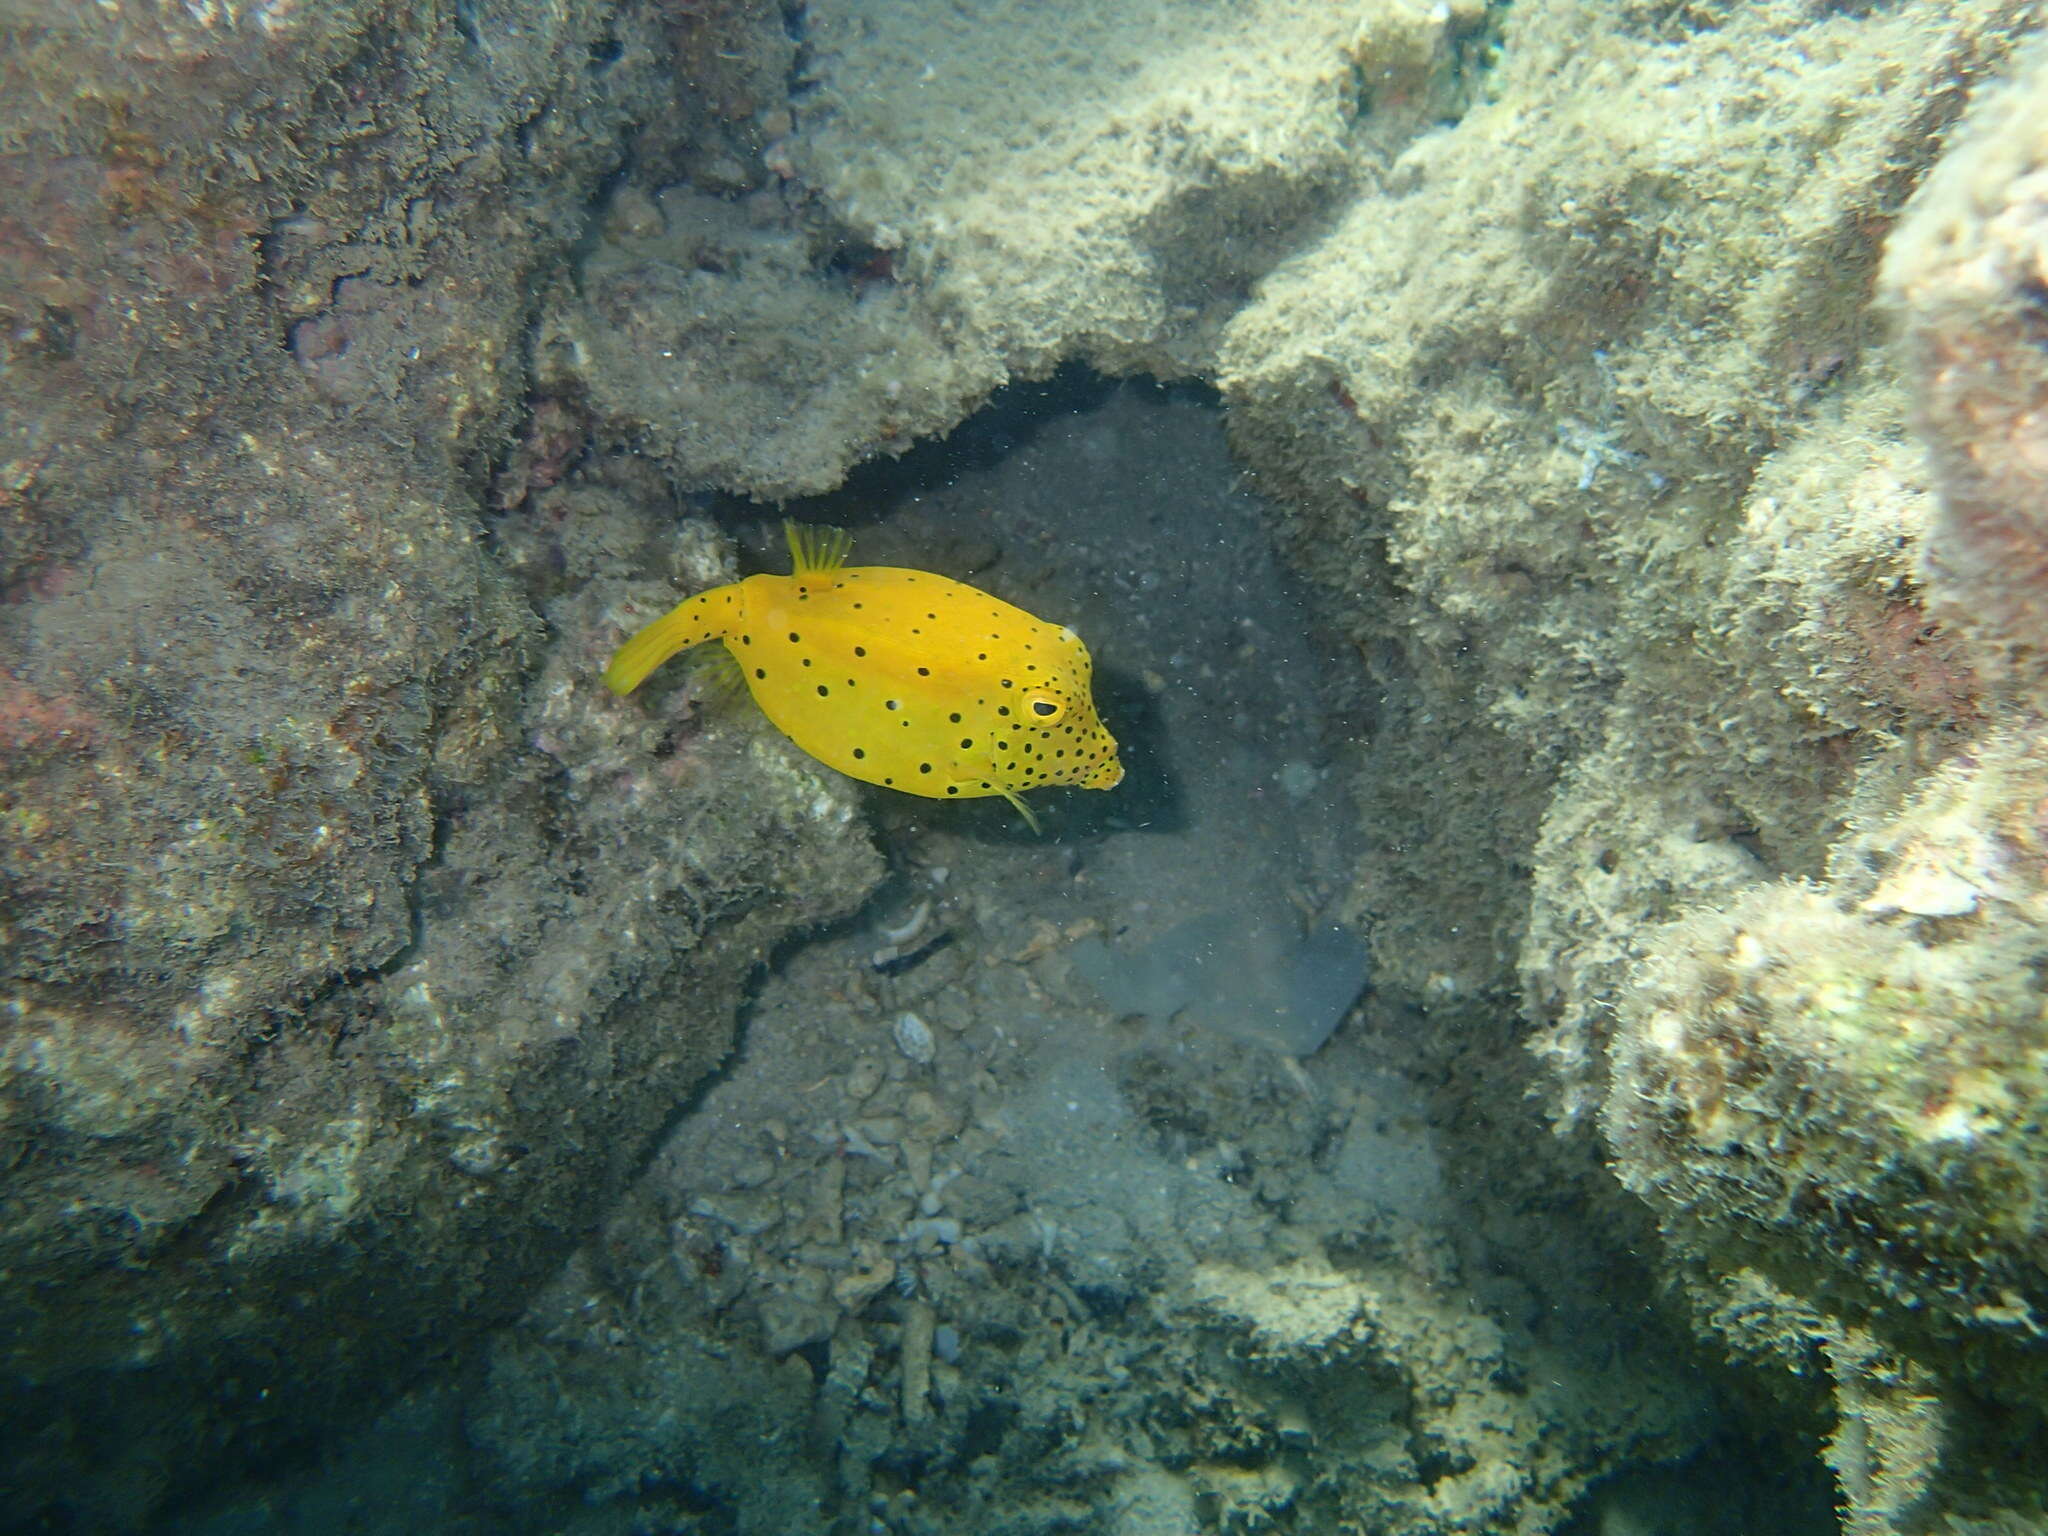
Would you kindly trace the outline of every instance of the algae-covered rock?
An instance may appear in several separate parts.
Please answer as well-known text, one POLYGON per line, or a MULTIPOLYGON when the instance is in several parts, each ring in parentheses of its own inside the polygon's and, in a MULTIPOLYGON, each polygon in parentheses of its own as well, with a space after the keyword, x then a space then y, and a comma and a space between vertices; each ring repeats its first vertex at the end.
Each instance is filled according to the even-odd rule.
MULTIPOLYGON (((164 1495, 381 1397, 424 1358, 515 1303, 676 1100, 723 1052, 741 979, 788 926, 841 912, 875 873, 849 809, 804 766, 737 733, 618 706, 592 680, 633 595, 658 601, 667 489, 643 483, 573 503, 614 542, 575 540, 561 501, 485 525, 478 465, 526 412, 521 338, 532 293, 577 232, 588 184, 622 159, 630 126, 674 94, 676 38, 660 16, 607 5, 421 7, 365 0, 321 6, 16 5, 0 55, 0 809, 5 1012, 0 1014, 0 1522, 130 1526, 164 1495)), ((582 441, 536 405, 512 502, 564 476, 582 441)))
POLYGON ((2048 1165, 2038 1114, 2048 1029, 2034 962, 2048 913, 2038 876, 2044 835, 2034 818, 2048 775, 2039 741, 2020 735, 1983 744, 1975 762, 1940 770, 1895 821, 1850 840, 1829 885, 1769 884, 1662 933, 1623 1006, 1603 1122, 1623 1180, 1647 1195, 1692 1247, 1721 1248, 1905 1344, 1970 1342, 1954 1359, 1984 1373, 1979 1391, 2034 1400, 2041 1390, 2034 1320, 2048 1304, 2048 1280, 2038 1262, 2048 1165))
POLYGON ((2044 1493, 2034 1455, 2048 1406, 2040 1343, 2047 1311, 2048 1144, 2041 1137, 2048 1022, 2038 971, 2044 938, 2042 808, 2048 787, 2040 724, 2040 510, 2048 479, 2038 420, 2048 376, 2039 348, 2041 109, 2048 83, 2039 57, 2008 86, 1988 94, 1919 194, 1886 259, 1885 285, 1907 321, 1907 360, 1932 461, 1933 517, 1913 516, 1918 568, 1893 579, 1926 583, 1928 619, 1862 621, 1875 662, 1863 684, 1889 679, 1902 717, 1938 721, 1945 700, 1956 747, 1932 772, 1865 776, 1854 816, 1813 883, 1761 885, 1660 931, 1621 1003, 1603 1122, 1619 1175, 1657 1210, 1701 1315, 1735 1343, 1831 1381, 1838 1423, 1828 1447, 1852 1533, 1897 1531, 1939 1514, 1955 1530, 1977 1528, 1965 1511, 2038 1509, 2044 1493))
POLYGON ((1054 7, 1014 0, 962 10, 921 0, 806 8, 799 100, 733 197, 626 183, 575 294, 549 313, 541 364, 553 386, 589 395, 601 434, 653 451, 681 477, 768 498, 828 490, 858 461, 949 429, 1000 385, 1079 357, 1104 370, 1184 377, 1208 366, 1219 332, 1252 284, 1296 247, 1359 170, 1358 148, 1451 89, 1426 86, 1449 49, 1438 40, 1476 26, 1474 7, 1330 6, 1308 0, 1208 1, 1176 11, 1141 5, 1054 7), (1409 106, 1367 118, 1359 111, 1367 82, 1388 101, 1412 92, 1409 106))
POLYGON ((2048 636, 2043 590, 2048 581, 2048 531, 2043 528, 2042 492, 2048 481, 2048 367, 2041 354, 2048 327, 2048 55, 2036 44, 2027 67, 1972 112, 1965 137, 1922 186, 1886 255, 1884 294, 1904 320, 1921 427, 1941 484, 1940 512, 1925 551, 1929 585, 1944 620, 1967 638, 1983 664, 2001 680, 2038 691, 2048 636))
POLYGON ((1359 904, 1376 918, 1375 979, 1483 1043, 1508 967, 1540 1056, 1536 1087, 1561 1130, 1591 1132, 1672 1234, 1668 1260, 1723 1338, 1728 1308, 1707 1299, 1739 1263, 1771 1275, 1831 1344, 1793 1353, 1832 1387, 1838 1423, 1829 1456, 1858 1529, 2034 1495, 2025 1477, 1990 1473, 1966 1405, 1989 1370, 2017 1422, 2037 1426, 2044 1395, 2021 1353, 2041 1285, 2033 1204, 2031 918, 2002 861, 2030 842, 2032 707, 1988 698, 1984 671, 2023 672, 2035 480, 2027 443, 2039 374, 2022 279, 2033 263, 2031 90, 1997 92, 1927 193, 1931 234, 1901 233, 1887 281, 1916 331, 1910 359, 1937 452, 1931 476, 1909 434, 1913 406, 1870 295, 1893 219, 1942 152, 1971 85, 1996 74, 2026 13, 1991 5, 1844 14, 1750 6, 1681 25, 1656 8, 1515 7, 1479 101, 1398 152, 1381 182, 1272 273, 1226 330, 1218 362, 1238 447, 1298 508, 1294 547, 1340 597, 1388 690, 1362 791, 1388 853, 1361 869, 1359 904), (2009 1106, 2008 1132, 1964 1145, 1921 1124, 1973 1124, 1980 1095, 2009 1106), (1660 1116, 1747 1103, 1746 1131, 1717 1119, 1664 1146, 1660 1116), (1856 1016, 1867 1058, 1827 1042, 1837 1004, 1856 1016), (1993 482, 2028 493, 1963 528, 1993 482), (1767 956, 1752 975, 1729 956, 1740 932, 1767 956), (1982 608, 1958 571, 1970 560, 1986 582, 1982 608), (1673 1025, 1672 967, 1690 977, 1673 1025))

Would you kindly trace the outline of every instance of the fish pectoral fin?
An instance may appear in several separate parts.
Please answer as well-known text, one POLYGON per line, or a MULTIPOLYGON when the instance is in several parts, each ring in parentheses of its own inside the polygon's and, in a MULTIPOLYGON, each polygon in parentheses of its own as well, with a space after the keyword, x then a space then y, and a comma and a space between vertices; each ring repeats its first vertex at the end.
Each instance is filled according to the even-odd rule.
POLYGON ((1023 818, 1033 833, 1042 835, 1042 826, 1032 810, 1019 795, 1009 788, 998 786, 997 790, 1023 818))
POLYGON ((745 673, 739 661, 725 645, 703 647, 688 653, 683 662, 688 677, 706 697, 724 701, 746 690, 745 673))
POLYGON ((793 576, 803 576, 829 573, 843 566, 851 549, 851 534, 845 529, 800 524, 793 521, 785 521, 784 528, 791 555, 793 576))

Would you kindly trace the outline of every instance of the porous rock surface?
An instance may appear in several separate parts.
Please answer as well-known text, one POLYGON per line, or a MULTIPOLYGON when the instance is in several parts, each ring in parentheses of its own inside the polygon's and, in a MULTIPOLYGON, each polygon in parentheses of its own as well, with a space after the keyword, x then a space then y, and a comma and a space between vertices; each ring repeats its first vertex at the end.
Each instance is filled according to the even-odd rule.
MULTIPOLYGON (((718 550, 675 533, 662 488, 586 485, 525 498, 564 473, 523 376, 528 294, 580 227, 584 189, 627 153, 631 128, 689 81, 689 39, 661 18, 608 6, 355 4, 12 6, 0 58, 0 658, 0 941, 6 959, 0 1031, 0 1521, 130 1525, 172 1489, 382 1394, 415 1362, 510 1306, 725 1044, 743 976, 781 933, 856 901, 875 863, 841 795, 790 754, 609 702, 589 679, 627 617, 669 597, 663 576, 716 577, 718 550), (510 435, 528 442, 502 516, 488 525, 480 465, 510 435)), ((655 160, 717 140, 707 88, 631 147, 655 160)))

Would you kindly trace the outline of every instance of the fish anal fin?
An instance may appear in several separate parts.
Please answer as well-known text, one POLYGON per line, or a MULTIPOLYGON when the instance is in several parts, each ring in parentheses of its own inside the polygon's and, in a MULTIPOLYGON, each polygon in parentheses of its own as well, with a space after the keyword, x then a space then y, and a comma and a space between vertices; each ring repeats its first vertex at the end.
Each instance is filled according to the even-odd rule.
POLYGON ((799 577, 833 572, 843 566, 851 550, 852 536, 846 529, 801 524, 785 520, 784 527, 790 550, 793 575, 799 577))

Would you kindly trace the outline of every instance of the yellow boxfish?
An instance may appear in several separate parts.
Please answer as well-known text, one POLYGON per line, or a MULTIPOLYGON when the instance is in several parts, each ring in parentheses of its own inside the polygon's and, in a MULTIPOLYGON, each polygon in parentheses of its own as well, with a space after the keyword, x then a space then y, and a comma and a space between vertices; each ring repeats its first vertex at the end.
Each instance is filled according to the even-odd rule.
POLYGON ((689 646, 721 640, 768 718, 802 749, 833 768, 860 780, 936 799, 1003 796, 1037 828, 1019 792, 1048 784, 1110 789, 1124 776, 1114 739, 1100 722, 1092 699, 1092 660, 1080 637, 973 587, 927 572, 891 567, 848 567, 849 534, 785 524, 794 569, 789 577, 761 574, 695 595, 633 635, 611 658, 604 680, 616 694, 628 694, 662 663, 689 646))

